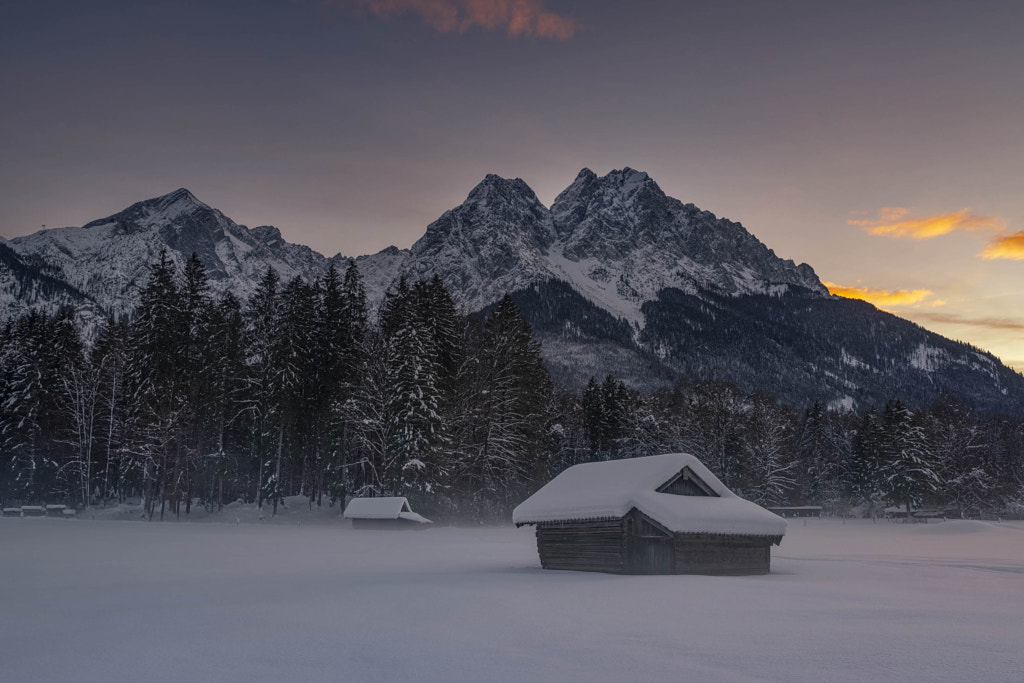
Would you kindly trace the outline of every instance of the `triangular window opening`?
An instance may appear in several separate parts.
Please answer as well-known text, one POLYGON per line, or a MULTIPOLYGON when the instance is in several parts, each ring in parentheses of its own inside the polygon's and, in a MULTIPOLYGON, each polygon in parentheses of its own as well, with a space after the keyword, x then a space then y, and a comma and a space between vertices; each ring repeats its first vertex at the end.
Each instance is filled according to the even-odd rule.
POLYGON ((643 517, 638 517, 634 533, 639 537, 644 538, 653 538, 662 539, 672 536, 670 534, 643 517))
POLYGON ((688 468, 684 468, 681 472, 657 489, 658 492, 687 496, 696 496, 717 497, 717 495, 707 484, 698 477, 688 468))

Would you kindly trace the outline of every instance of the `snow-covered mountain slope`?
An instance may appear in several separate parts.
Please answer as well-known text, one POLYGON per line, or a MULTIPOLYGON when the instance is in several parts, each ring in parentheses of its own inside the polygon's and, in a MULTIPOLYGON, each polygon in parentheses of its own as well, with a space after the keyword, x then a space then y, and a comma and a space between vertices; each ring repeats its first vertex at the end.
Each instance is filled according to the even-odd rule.
POLYGON ((573 183, 556 198, 551 211, 559 240, 552 250, 552 261, 561 276, 602 306, 642 326, 641 304, 655 299, 660 291, 670 286, 691 293, 706 291, 728 295, 759 294, 782 294, 794 285, 825 297, 829 294, 808 265, 780 259, 740 225, 667 196, 647 174, 627 168, 601 177, 584 168, 573 183))
MULTIPOLYGON (((410 250, 393 247, 355 259, 372 308, 401 276, 414 281, 439 275, 465 313, 485 310, 508 292, 514 295, 543 343, 547 364, 563 384, 578 388, 592 375, 612 374, 640 389, 668 386, 681 377, 731 380, 745 390, 765 391, 796 405, 816 400, 837 406, 864 407, 898 396, 920 406, 949 391, 984 408, 1024 413, 1024 379, 992 358, 862 303, 830 296, 810 266, 781 259, 740 225, 667 196, 646 173, 625 168, 600 177, 585 168, 548 209, 523 180, 488 175, 462 202, 432 223, 410 250)), ((0 319, 19 315, 32 306, 53 312, 64 306, 74 307, 87 329, 104 316, 130 313, 161 249, 181 267, 193 251, 204 261, 214 293, 230 291, 245 300, 270 266, 284 278, 316 278, 333 263, 343 269, 348 263, 340 254, 329 258, 307 247, 287 242, 276 227, 246 228, 181 189, 77 228, 51 229, 0 243, 0 319)))
POLYGON ((437 273, 452 292, 457 304, 467 311, 476 311, 499 299, 507 292, 517 291, 539 280, 551 278, 554 272, 547 258, 549 248, 556 238, 549 211, 522 179, 507 180, 491 174, 472 190, 464 203, 448 211, 428 226, 425 235, 415 243, 400 273, 410 279, 428 278, 437 273))
POLYGON ((194 251, 206 267, 212 290, 217 293, 231 291, 244 300, 249 296, 268 267, 273 267, 286 280, 298 275, 309 278, 324 271, 332 261, 341 265, 341 257, 329 259, 307 247, 286 242, 276 227, 261 226, 250 229, 238 224, 194 197, 188 190, 180 189, 169 194, 137 203, 112 216, 90 222, 83 226, 45 230, 9 241, 8 245, 23 258, 30 258, 46 264, 52 273, 96 303, 107 314, 117 316, 131 312, 138 303, 138 293, 149 277, 149 267, 165 248, 171 260, 180 268, 194 251))
POLYGON ((102 319, 102 312, 94 300, 62 279, 60 271, 39 258, 19 255, 6 240, 0 240, 0 321, 22 315, 34 308, 53 316, 64 308, 73 309, 79 322, 88 328, 102 319))
POLYGON ((466 201, 431 224, 424 236, 414 245, 401 273, 412 279, 439 274, 465 309, 476 311, 508 293, 554 278, 568 282, 588 300, 642 329, 641 304, 655 299, 666 286, 690 292, 705 291, 728 295, 784 293, 793 285, 820 296, 829 296, 809 265, 782 260, 739 225, 667 196, 647 174, 627 168, 600 177, 585 168, 548 210, 521 179, 507 180, 491 174, 470 193, 466 201))
MULTIPOLYGON (((666 196, 648 175, 626 168, 600 178, 586 168, 548 210, 524 181, 489 175, 470 192, 465 202, 436 219, 409 251, 393 247, 356 259, 372 305, 400 275, 412 280, 440 275, 463 310, 478 311, 506 294, 552 279, 564 280, 599 307, 642 328, 641 304, 655 299, 664 287, 677 287, 690 292, 709 290, 720 294, 780 293, 793 284, 827 296, 810 267, 781 260, 740 226, 666 196)), ((148 267, 164 248, 179 267, 194 251, 205 264, 214 293, 230 291, 245 300, 269 266, 287 280, 297 275, 311 280, 333 263, 342 268, 346 260, 339 255, 329 258, 305 246, 288 243, 274 226, 241 226, 183 189, 135 204, 114 215, 76 227, 45 230, 5 243, 21 258, 44 264, 48 274, 77 291, 107 314, 122 315, 133 310, 149 273, 148 267)))

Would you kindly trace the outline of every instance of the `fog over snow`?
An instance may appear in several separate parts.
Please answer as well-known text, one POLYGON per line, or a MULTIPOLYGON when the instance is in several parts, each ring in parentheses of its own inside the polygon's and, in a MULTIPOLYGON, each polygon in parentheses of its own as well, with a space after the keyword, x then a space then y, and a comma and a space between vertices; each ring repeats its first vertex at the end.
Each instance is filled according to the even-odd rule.
POLYGON ((154 523, 48 519, 0 519, 0 678, 4 681, 395 681, 677 681, 699 676, 704 681, 1024 680, 1024 522, 953 522, 908 525, 866 520, 792 520, 781 547, 773 549, 772 575, 752 577, 624 576, 540 570, 532 528, 445 528, 400 532, 351 530, 332 513, 305 517, 294 509, 275 524, 154 523))

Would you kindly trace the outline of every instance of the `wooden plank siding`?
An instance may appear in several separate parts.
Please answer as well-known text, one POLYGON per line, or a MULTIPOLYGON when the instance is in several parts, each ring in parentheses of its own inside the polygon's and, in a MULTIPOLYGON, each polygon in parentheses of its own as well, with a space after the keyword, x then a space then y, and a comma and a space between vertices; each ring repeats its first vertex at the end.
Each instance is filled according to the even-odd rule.
POLYGON ((537 524, 536 533, 539 554, 542 567, 548 569, 626 573, 624 524, 622 519, 609 520, 569 522, 549 522, 537 524))
POLYGON ((675 534, 673 541, 676 574, 743 575, 769 574, 770 570, 770 549, 773 542, 777 543, 780 539, 773 537, 706 534, 675 534))
POLYGON ((430 525, 399 518, 397 519, 376 519, 356 518, 351 520, 353 529, 372 530, 401 530, 405 529, 418 530, 424 529, 430 525))
POLYGON ((541 566, 546 569, 588 571, 622 574, 679 574, 744 575, 767 574, 770 570, 770 546, 781 542, 781 537, 714 534, 672 533, 635 509, 621 519, 536 523, 536 537, 541 566))

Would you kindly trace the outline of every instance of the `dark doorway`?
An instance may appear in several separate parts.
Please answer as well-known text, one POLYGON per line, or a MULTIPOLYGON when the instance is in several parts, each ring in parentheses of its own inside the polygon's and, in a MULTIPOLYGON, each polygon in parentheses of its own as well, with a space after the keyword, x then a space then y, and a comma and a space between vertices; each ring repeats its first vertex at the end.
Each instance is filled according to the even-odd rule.
POLYGON ((632 559, 633 572, 639 574, 673 574, 673 551, 671 543, 668 539, 661 538, 639 537, 634 540, 634 551, 632 559))

